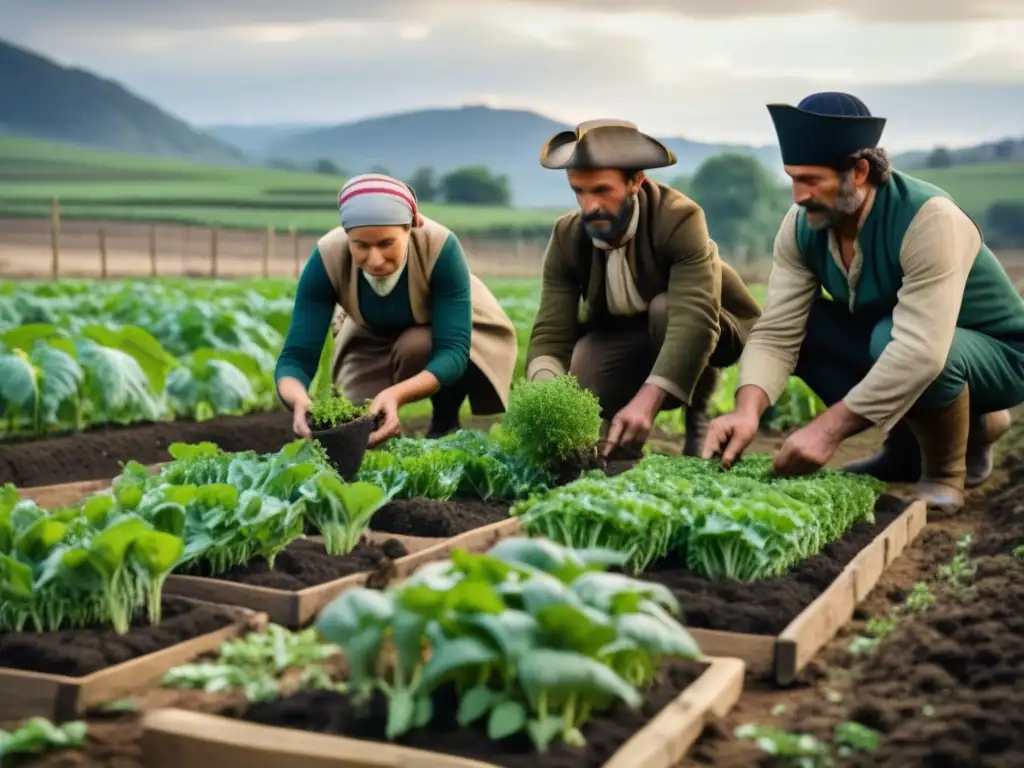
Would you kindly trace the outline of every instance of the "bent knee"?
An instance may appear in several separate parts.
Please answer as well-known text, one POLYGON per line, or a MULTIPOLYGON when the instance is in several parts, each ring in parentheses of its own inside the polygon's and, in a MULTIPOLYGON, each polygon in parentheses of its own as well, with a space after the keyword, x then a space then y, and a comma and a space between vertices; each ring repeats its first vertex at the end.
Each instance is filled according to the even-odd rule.
POLYGON ((391 352, 392 360, 396 370, 406 370, 411 369, 422 370, 431 359, 432 351, 432 335, 430 326, 413 326, 402 332, 394 342, 391 352))

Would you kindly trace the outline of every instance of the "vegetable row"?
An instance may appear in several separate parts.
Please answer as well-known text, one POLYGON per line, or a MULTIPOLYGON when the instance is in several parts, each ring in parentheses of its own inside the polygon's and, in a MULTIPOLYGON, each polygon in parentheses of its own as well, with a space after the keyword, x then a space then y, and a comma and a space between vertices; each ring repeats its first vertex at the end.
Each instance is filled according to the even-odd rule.
POLYGON ((640 573, 658 558, 673 557, 693 571, 711 579, 756 580, 780 576, 795 564, 812 557, 858 522, 872 522, 875 503, 883 485, 871 478, 826 470, 808 478, 773 478, 770 456, 748 457, 726 473, 715 464, 697 459, 651 455, 623 474, 610 478, 592 471, 574 482, 517 502, 512 509, 528 533, 574 547, 604 547, 625 554, 629 572, 640 573))
POLYGON ((17 631, 110 625, 119 633, 126 634, 136 613, 145 609, 149 623, 159 623, 163 583, 172 572, 217 576, 256 557, 263 557, 272 568, 276 555, 303 534, 307 523, 320 531, 329 554, 344 555, 355 547, 375 511, 389 499, 382 489, 364 482, 344 483, 327 461, 318 442, 297 440, 276 453, 261 455, 254 452, 224 453, 212 444, 170 445, 173 460, 152 476, 140 464, 130 461, 110 489, 63 509, 45 510, 19 496, 13 485, 4 486, 0 501, 0 630, 17 631))

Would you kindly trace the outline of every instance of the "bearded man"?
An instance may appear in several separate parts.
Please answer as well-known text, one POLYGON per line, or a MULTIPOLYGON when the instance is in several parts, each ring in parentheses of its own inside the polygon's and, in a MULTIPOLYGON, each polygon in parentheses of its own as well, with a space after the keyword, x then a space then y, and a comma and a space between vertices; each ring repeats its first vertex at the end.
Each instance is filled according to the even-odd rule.
POLYGON ((606 457, 617 447, 634 450, 646 441, 658 411, 686 407, 684 455, 699 455, 707 426, 707 408, 718 382, 720 369, 734 364, 761 309, 736 272, 721 261, 716 244, 710 239, 702 209, 681 192, 646 178, 643 170, 672 166, 677 160, 669 149, 627 121, 597 120, 555 135, 542 149, 540 160, 544 168, 565 170, 580 208, 557 219, 544 256, 540 304, 529 342, 526 375, 531 382, 569 373, 599 398, 604 422, 602 453, 606 457))
POLYGON ((780 474, 806 474, 827 464, 842 441, 874 425, 889 432, 880 454, 845 468, 891 481, 918 481, 916 492, 934 508, 953 512, 963 506, 965 487, 982 483, 992 470, 991 446, 1009 426, 1008 409, 1024 402, 1024 301, 983 239, 980 229, 942 189, 892 169, 885 151, 877 148, 886 119, 873 117, 862 101, 846 93, 821 93, 807 97, 797 106, 769 104, 795 200, 777 235, 765 312, 753 330, 741 359, 736 411, 712 422, 703 453, 705 459, 721 452, 723 466, 729 466, 753 440, 761 413, 781 395, 791 372, 801 377, 831 407, 787 439, 773 461, 780 474))

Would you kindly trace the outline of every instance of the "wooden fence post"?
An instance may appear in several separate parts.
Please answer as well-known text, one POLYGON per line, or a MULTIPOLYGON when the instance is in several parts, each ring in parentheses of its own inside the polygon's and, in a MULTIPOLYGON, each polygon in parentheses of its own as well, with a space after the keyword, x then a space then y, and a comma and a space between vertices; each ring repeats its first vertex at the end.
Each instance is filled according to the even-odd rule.
POLYGON ((270 262, 272 257, 273 247, 273 242, 275 235, 275 231, 273 227, 268 225, 266 230, 263 253, 262 278, 268 278, 270 274, 270 262))
POLYGON ((292 226, 290 229, 290 234, 292 249, 294 276, 298 279, 300 272, 300 265, 299 252, 298 235, 296 227, 292 226))
POLYGON ((51 238, 52 260, 51 270, 53 279, 58 281, 60 274, 60 206, 58 197, 54 197, 51 201, 51 238))
POLYGON ((210 277, 216 279, 218 275, 218 229, 214 227, 211 231, 210 254, 210 277))
POLYGON ((151 270, 151 276, 156 277, 158 273, 157 266, 157 240, 156 225, 151 223, 149 233, 149 251, 151 270))
POLYGON ((98 228, 98 238, 100 261, 100 269, 101 279, 106 280, 108 276, 108 257, 105 230, 102 224, 98 228))

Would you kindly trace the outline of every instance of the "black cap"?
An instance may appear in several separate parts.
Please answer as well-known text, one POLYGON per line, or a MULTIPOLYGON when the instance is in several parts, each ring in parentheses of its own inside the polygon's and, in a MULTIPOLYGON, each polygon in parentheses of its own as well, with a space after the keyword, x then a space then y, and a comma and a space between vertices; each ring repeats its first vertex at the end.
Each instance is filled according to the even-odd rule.
POLYGON ((858 150, 877 147, 886 122, 885 118, 874 117, 863 101, 853 95, 839 92, 822 92, 805 97, 796 107, 783 104, 769 104, 768 108, 776 130, 784 164, 804 166, 813 165, 833 165, 858 150))

